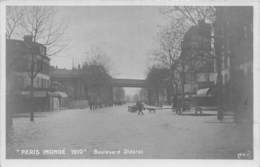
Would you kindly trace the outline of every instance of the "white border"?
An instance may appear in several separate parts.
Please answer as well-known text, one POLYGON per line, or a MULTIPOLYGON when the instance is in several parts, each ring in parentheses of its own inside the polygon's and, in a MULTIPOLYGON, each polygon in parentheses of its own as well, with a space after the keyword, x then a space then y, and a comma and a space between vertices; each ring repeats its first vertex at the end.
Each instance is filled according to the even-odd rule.
POLYGON ((0 32, 1 32, 0 36, 1 40, 0 44, 1 50, 0 48, 1 54, 0 53, 1 57, 0 63, 1 65, 0 73, 1 71, 1 83, 0 81, 1 91, 0 97, 1 101, 1 106, 0 104, 1 110, 0 116, 1 120, 0 122, 1 124, 1 131, 0 129, 1 135, 1 141, 0 149, 1 147, 1 152, 0 159, 1 157, 0 164, 1 162, 0 167, 3 162, 3 160, 5 156, 5 136, 6 132, 5 123, 5 119, 3 118, 6 118, 5 113, 5 103, 6 105, 5 98, 5 92, 6 88, 5 81, 6 77, 5 72, 6 67, 5 60, 5 34, 4 36, 5 32, 5 19, 3 19, 1 18, 5 18, 5 5, 4 7, 1 3, 0 6, 0 16, 1 20, 2 20, 0 23, 0 32))
POLYGON ((92 160, 50 160, 5 160, 5 153, 6 146, 5 137, 5 85, 5 35, 5 8, 7 5, 28 6, 36 5, 51 6, 172 6, 176 5, 203 6, 254 6, 254 92, 259 92, 259 87, 260 83, 259 76, 260 65, 259 50, 259 39, 260 35, 259 32, 260 28, 259 23, 259 15, 260 17, 259 6, 260 2, 256 0, 251 2, 241 0, 235 1, 219 0, 218 2, 210 0, 193 1, 189 0, 184 1, 176 0, 167 0, 163 1, 157 0, 150 0, 138 1, 122 0, 104 1, 98 0, 80 1, 73 1, 69 0, 65 1, 29 1, 26 0, 22 1, 8 1, 0 2, 1 40, 1 79, 1 132, 1 161, 4 167, 8 166, 46 166, 50 167, 55 166, 108 166, 120 167, 125 166, 144 166, 148 165, 152 167, 155 166, 171 166, 175 165, 180 166, 225 166, 258 167, 260 166, 259 156, 260 140, 260 122, 259 104, 257 104, 260 98, 258 93, 254 93, 254 150, 255 148, 254 156, 254 160, 178 160, 145 160, 92 160))

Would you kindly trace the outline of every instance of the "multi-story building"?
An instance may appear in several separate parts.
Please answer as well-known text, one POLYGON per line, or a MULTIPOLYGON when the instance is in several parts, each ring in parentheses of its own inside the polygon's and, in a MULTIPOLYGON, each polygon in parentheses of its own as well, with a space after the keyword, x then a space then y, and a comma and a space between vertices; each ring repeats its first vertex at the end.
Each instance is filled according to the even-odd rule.
POLYGON ((184 88, 184 92, 188 94, 194 94, 200 89, 210 88, 216 84, 216 65, 214 57, 214 47, 213 43, 214 41, 212 37, 213 33, 213 29, 211 24, 207 23, 206 24, 204 20, 200 20, 198 24, 193 26, 185 33, 182 45, 182 53, 180 58, 184 60, 185 64, 184 67, 185 71, 184 88))
POLYGON ((23 41, 10 39, 6 40, 6 60, 7 92, 7 96, 12 95, 11 101, 18 107, 15 109, 11 109, 17 112, 24 112, 29 111, 32 109, 36 111, 39 110, 43 111, 51 108, 50 104, 55 98, 54 90, 51 90, 50 87, 49 64, 50 60, 46 55, 46 47, 43 45, 38 43, 32 42, 32 36, 25 36, 23 41), (33 98, 34 99, 30 98, 30 90, 33 89, 33 98), (32 84, 32 77, 33 79, 33 87, 32 84), (32 74, 36 76, 32 76, 32 74))
POLYGON ((88 86, 86 83, 86 79, 82 74, 83 72, 79 65, 78 68, 69 69, 65 69, 53 68, 50 74, 52 82, 56 81, 64 85, 64 86, 66 90, 65 91, 68 95, 71 101, 72 106, 75 106, 72 104, 77 103, 88 103, 85 101, 94 101, 99 104, 106 104, 104 105, 112 104, 113 98, 113 92, 112 85, 108 84, 109 85, 95 86, 97 85, 88 86))
POLYGON ((215 44, 216 54, 220 59, 222 65, 221 69, 223 89, 223 100, 226 108, 234 111, 236 115, 245 115, 242 117, 252 117, 253 110, 252 106, 253 106, 253 7, 216 7, 215 37, 216 41, 215 44))
POLYGON ((46 47, 41 44, 37 43, 31 43, 32 46, 29 46, 30 44, 29 40, 31 40, 29 36, 24 36, 24 41, 18 40, 7 40, 6 43, 7 60, 8 64, 7 68, 11 68, 11 70, 15 72, 16 76, 16 82, 19 86, 19 89, 26 89, 30 87, 30 76, 28 73, 30 72, 32 63, 32 56, 34 56, 34 73, 38 73, 34 79, 34 85, 33 87, 37 89, 48 89, 50 86, 49 67, 49 63, 50 59, 46 56, 46 47))
POLYGON ((85 84, 83 80, 80 75, 80 69, 61 69, 56 67, 52 69, 50 73, 52 83, 53 82, 58 82, 63 84, 65 89, 65 91, 71 99, 76 100, 82 100, 86 99, 85 86, 85 84))

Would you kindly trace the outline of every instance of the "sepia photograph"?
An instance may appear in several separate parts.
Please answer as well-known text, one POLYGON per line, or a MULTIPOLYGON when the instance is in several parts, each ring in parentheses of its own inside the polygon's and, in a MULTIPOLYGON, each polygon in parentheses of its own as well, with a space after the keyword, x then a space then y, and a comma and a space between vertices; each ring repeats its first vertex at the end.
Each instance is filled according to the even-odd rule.
POLYGON ((5 112, 5 135, 5 160, 38 159, 162 159, 255 160, 254 141, 254 34, 254 5, 238 6, 234 5, 224 6, 210 5, 202 6, 168 5, 100 5, 96 6, 80 5, 5 5, 5 34, 1 34, 4 39, 5 59, 5 112))

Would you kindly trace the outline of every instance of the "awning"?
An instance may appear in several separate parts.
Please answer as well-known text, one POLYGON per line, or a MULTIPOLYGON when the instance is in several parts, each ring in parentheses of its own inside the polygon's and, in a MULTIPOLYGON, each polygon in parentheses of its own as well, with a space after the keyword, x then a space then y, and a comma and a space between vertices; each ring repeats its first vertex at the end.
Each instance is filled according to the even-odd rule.
MULTIPOLYGON (((47 91, 43 91, 35 90, 33 92, 33 97, 47 97, 47 91)), ((23 96, 30 96, 30 91, 21 91, 19 94, 23 96)))
POLYGON ((199 96, 208 96, 209 93, 208 93, 210 89, 211 88, 205 88, 197 90, 196 95, 199 96))
POLYGON ((57 91, 56 90, 53 94, 62 98, 67 98, 68 96, 65 92, 57 91))
MULTIPOLYGON (((43 91, 35 90, 33 93, 33 97, 44 97, 51 96, 55 96, 63 98, 67 98, 68 96, 65 92, 57 91, 53 92, 47 91, 43 91)), ((22 91, 18 94, 20 95, 28 97, 30 96, 30 91, 22 91)))

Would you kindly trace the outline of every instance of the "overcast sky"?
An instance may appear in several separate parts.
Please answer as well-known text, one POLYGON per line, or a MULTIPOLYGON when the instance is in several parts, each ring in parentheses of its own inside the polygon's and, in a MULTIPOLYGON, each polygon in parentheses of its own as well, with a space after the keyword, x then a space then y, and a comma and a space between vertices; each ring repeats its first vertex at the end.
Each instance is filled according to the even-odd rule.
POLYGON ((52 57, 51 65, 52 64, 62 68, 72 68, 73 56, 75 67, 78 63, 82 63, 86 58, 86 51, 93 47, 98 47, 105 51, 111 61, 113 77, 120 78, 126 78, 143 79, 147 70, 150 55, 152 50, 158 46, 156 39, 157 33, 159 29, 159 25, 163 25, 166 19, 160 12, 159 7, 112 7, 62 7, 58 8, 58 17, 65 18, 65 20, 68 24, 67 34, 66 35, 70 42, 67 48, 61 52, 58 56, 52 57))
MULTIPOLYGON (((67 22, 68 26, 66 37, 70 41, 68 47, 59 54, 51 59, 51 64, 56 65, 61 68, 71 68, 74 60, 74 65, 83 63, 86 58, 85 52, 94 47, 101 48, 107 55, 110 59, 111 69, 111 73, 114 78, 121 78, 144 79, 146 75, 147 69, 151 61, 151 52, 159 45, 156 41, 157 33, 162 25, 167 24, 167 18, 160 13, 160 7, 137 7, 133 6, 123 7, 122 6, 114 7, 110 6, 104 7, 98 6, 100 7, 58 7, 58 16, 59 20, 64 20, 67 22)), ((139 88, 125 88, 126 94, 132 95, 138 92, 139 88)))

